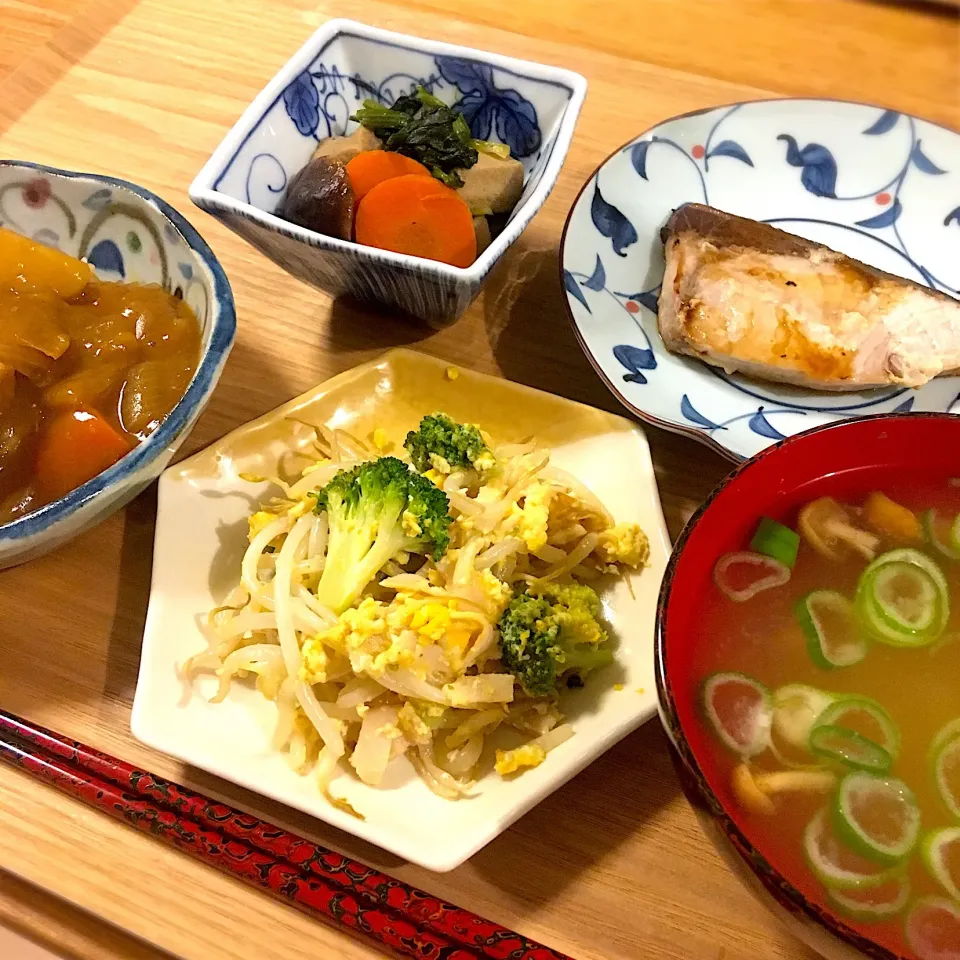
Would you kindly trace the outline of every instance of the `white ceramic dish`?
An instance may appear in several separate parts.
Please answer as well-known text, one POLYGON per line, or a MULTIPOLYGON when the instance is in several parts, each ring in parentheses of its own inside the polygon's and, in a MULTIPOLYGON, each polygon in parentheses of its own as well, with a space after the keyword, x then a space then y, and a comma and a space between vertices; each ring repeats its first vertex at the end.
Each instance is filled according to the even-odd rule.
POLYGON ((165 472, 161 479, 152 586, 131 727, 137 739, 208 772, 290 805, 434 871, 452 870, 656 711, 653 648, 657 595, 669 548, 647 443, 641 429, 622 418, 499 379, 463 371, 454 383, 446 378, 444 363, 399 349, 378 361, 344 373, 165 472), (483 398, 483 424, 499 438, 516 440, 533 433, 555 450, 554 462, 582 478, 620 519, 639 522, 651 537, 651 565, 604 595, 606 616, 618 641, 616 664, 590 677, 584 689, 564 692, 563 706, 575 728, 576 736, 553 751, 542 765, 510 781, 489 774, 473 798, 450 802, 433 795, 404 760, 393 762, 385 788, 365 787, 344 764, 332 787, 367 817, 361 821, 333 807, 321 796, 311 776, 297 776, 269 746, 276 706, 242 683, 234 683, 226 700, 218 705, 207 702, 217 683, 205 676, 189 691, 178 676, 178 665, 206 645, 197 623, 236 583, 251 507, 266 491, 239 479, 239 472, 270 473, 280 455, 305 441, 308 431, 285 418, 292 416, 343 428, 363 437, 379 424, 398 439, 426 413, 440 409, 467 420, 483 398))
POLYGON ((165 201, 140 186, 111 177, 67 171, 27 162, 0 160, 0 225, 89 262, 102 280, 159 284, 191 305, 200 321, 202 334, 200 361, 188 390, 157 430, 145 441, 111 467, 61 498, 0 527, 0 568, 26 561, 53 549, 97 523, 129 501, 160 474, 187 435, 211 397, 233 343, 236 321, 231 287, 216 257, 194 228, 165 201))
POLYGON ((454 321, 470 305, 494 265, 521 233, 551 192, 565 158, 586 90, 584 77, 564 69, 377 29, 354 21, 335 19, 321 26, 277 73, 224 138, 189 188, 191 199, 293 275, 328 292, 381 302, 438 325, 454 321), (320 139, 353 131, 357 124, 348 118, 368 97, 386 104, 422 85, 448 103, 458 102, 476 137, 506 143, 525 168, 524 191, 505 228, 471 267, 464 269, 320 235, 277 217, 274 212, 291 177, 307 163, 320 139))
POLYGON ((582 347, 613 393, 642 420, 699 438, 733 459, 749 457, 782 438, 826 423, 867 414, 897 411, 960 412, 960 377, 940 378, 917 390, 891 388, 854 393, 828 393, 751 380, 667 352, 657 331, 656 303, 664 267, 659 231, 674 208, 692 200, 769 223, 833 248, 882 269, 934 287, 957 297, 960 285, 960 136, 944 127, 869 105, 827 100, 776 100, 717 107, 664 121, 615 152, 588 181, 570 212, 562 241, 561 262, 567 304, 582 347))

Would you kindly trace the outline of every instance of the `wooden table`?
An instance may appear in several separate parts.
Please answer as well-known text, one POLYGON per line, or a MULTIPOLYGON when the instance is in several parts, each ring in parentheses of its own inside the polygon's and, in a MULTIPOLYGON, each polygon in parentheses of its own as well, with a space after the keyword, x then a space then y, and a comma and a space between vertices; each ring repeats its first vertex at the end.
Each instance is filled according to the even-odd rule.
MULTIPOLYGON (((565 215, 581 183, 614 146, 663 118, 704 106, 757 97, 819 95, 872 101, 956 127, 960 121, 957 19, 945 10, 838 0, 497 0, 468 4, 437 0, 139 0, 0 0, 0 155, 126 177, 158 192, 187 214, 214 247, 233 283, 240 318, 237 342, 216 394, 182 451, 189 453, 317 382, 399 343, 609 409, 618 408, 579 351, 566 320, 557 278, 557 244, 565 215), (570 67, 586 75, 591 87, 567 162, 552 196, 466 317, 437 334, 331 299, 293 280, 187 201, 187 185, 227 128, 313 28, 334 15, 570 67)), ((180 781, 219 794, 578 957, 659 960, 811 959, 740 886, 700 832, 670 770, 662 734, 654 721, 627 739, 456 872, 432 876, 326 827, 152 752, 135 743, 127 730, 149 587, 156 496, 151 490, 104 524, 48 558, 0 574, 0 705, 180 781)), ((376 956, 375 952, 15 773, 0 767, 0 919, 79 957, 160 957, 160 948, 189 960, 376 956)), ((729 464, 692 441, 649 430, 667 520, 673 535, 729 464)))

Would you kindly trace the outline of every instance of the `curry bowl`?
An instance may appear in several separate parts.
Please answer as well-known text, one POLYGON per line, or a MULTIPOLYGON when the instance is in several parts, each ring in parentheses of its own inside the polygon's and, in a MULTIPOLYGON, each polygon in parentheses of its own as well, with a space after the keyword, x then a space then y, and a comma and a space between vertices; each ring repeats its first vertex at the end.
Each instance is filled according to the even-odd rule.
MULTIPOLYGON (((937 710, 950 711, 951 658, 957 657, 955 593, 960 552, 945 549, 932 526, 939 506, 917 513, 902 506, 937 495, 960 507, 956 452, 960 437, 960 418, 942 414, 880 415, 826 426, 781 441, 734 471, 694 514, 676 544, 664 577, 659 601, 656 658, 659 709, 681 783, 706 833, 743 882, 801 939, 829 960, 948 957, 960 946, 960 914, 949 866, 935 867, 931 850, 956 827, 948 768, 932 761, 940 779, 927 781, 928 732, 943 724, 937 710), (905 644, 894 619, 876 625, 872 619, 873 575, 888 559, 902 560, 908 577, 922 565, 935 570, 944 590, 935 639, 915 631, 905 644), (846 803, 850 785, 906 783, 901 798, 913 817, 903 849, 883 858, 846 803), (868 701, 867 715, 887 718, 896 735, 872 758, 822 749, 825 729, 862 744, 859 733, 845 729, 841 704, 868 701), (860 560, 843 539, 831 541, 834 560, 812 549, 813 525, 827 502, 840 505, 849 527, 867 535, 860 560), (722 558, 759 555, 768 559, 774 582, 730 589, 722 558), (842 657, 828 642, 829 620, 809 617, 815 599, 833 598, 835 612, 845 612, 845 641, 860 648, 842 657), (885 543, 893 528, 875 527, 877 504, 901 506, 900 543, 885 543), (800 702, 806 711, 801 739, 788 738, 787 708, 800 702), (764 527, 782 532, 797 527, 800 533, 764 548, 764 527), (777 794, 767 769, 787 767, 777 784, 792 783, 797 793, 777 794), (733 698, 725 704, 713 694, 726 682, 733 698), (908 686, 913 690, 910 710, 896 691, 908 686), (924 939, 935 926, 942 953, 924 939), (768 690, 748 709, 750 690, 768 690), (721 713, 742 711, 732 727, 721 713), (939 912, 930 928, 923 910, 939 912), (732 743, 722 731, 738 730, 732 743), (742 718, 759 718, 754 728, 742 718)), ((930 757, 943 755, 939 734, 929 747, 930 757)))
POLYGON ((5 228, 90 263, 98 279, 158 285, 188 305, 199 320, 200 339, 199 358, 185 393, 149 436, 107 469, 49 503, 0 526, 0 569, 48 552, 121 507, 162 472, 210 399, 233 342, 236 322, 233 297, 228 280, 216 257, 195 229, 165 201, 140 186, 111 177, 62 170, 26 162, 0 160, 0 223, 5 228))
POLYGON ((545 202, 558 177, 586 91, 586 80, 564 69, 382 30, 349 20, 328 21, 297 51, 260 93, 221 142, 189 188, 191 199, 292 275, 333 295, 348 293, 361 300, 378 302, 438 326, 452 322, 471 304, 492 269, 545 202), (323 140, 353 133, 358 125, 351 118, 366 100, 387 106, 420 87, 463 112, 474 138, 506 145, 523 168, 523 188, 501 231, 468 268, 327 236, 281 218, 277 213, 289 185, 323 140))

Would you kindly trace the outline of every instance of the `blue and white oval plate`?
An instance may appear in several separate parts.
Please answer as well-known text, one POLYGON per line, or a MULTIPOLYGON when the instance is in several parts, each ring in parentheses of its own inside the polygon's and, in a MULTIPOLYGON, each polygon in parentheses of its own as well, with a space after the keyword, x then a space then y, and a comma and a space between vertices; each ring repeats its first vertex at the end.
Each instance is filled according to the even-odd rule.
POLYGON ((919 389, 889 388, 853 393, 822 392, 751 380, 666 351, 657 329, 657 299, 664 266, 659 231, 675 207, 694 201, 775 225, 885 270, 957 296, 960 291, 960 135, 932 123, 875 106, 830 100, 774 100, 722 106, 666 120, 616 151, 585 184, 569 215, 561 244, 562 279, 573 324, 586 354, 615 395, 641 419, 670 430, 696 436, 735 460, 752 456, 781 438, 836 420, 889 411, 960 411, 960 377, 939 378, 919 389))

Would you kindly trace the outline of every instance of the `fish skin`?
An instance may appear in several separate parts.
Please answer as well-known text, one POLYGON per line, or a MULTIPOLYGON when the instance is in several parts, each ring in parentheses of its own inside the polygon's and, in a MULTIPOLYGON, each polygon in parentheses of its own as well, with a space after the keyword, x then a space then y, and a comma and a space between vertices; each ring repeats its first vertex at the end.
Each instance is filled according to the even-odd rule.
POLYGON ((658 305, 658 326, 667 349, 746 376, 823 390, 848 391, 894 385, 918 388, 937 376, 960 372, 960 302, 941 292, 873 268, 836 251, 765 224, 699 204, 687 204, 677 209, 661 231, 666 267, 658 305))

